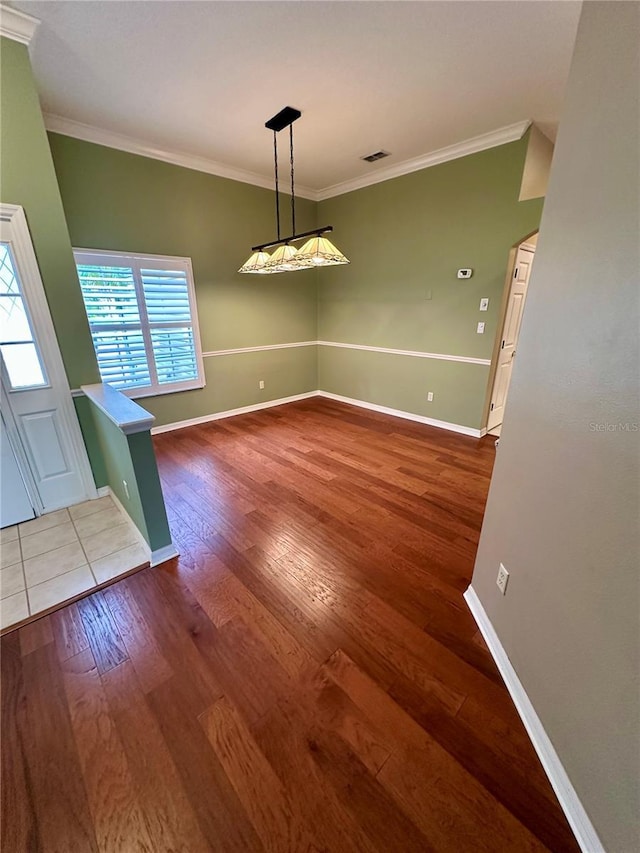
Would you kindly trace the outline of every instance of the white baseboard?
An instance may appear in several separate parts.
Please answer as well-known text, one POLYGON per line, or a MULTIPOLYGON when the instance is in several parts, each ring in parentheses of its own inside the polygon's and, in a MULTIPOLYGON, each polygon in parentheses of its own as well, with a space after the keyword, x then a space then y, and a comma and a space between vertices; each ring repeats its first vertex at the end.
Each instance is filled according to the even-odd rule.
POLYGON ((352 398, 346 397, 321 390, 317 390, 297 395, 268 401, 260 403, 159 426, 151 429, 151 434, 154 435, 205 423, 278 406, 318 396, 366 409, 462 434, 472 437, 479 438, 485 435, 486 431, 426 417, 416 414, 352 398))
POLYGON ((98 498, 100 498, 108 496, 112 494, 111 490, 109 486, 104 486, 99 488, 98 487, 97 492, 98 498))
POLYGON ((168 545, 150 552, 150 564, 152 568, 171 559, 180 556, 178 551, 173 542, 168 545))
POLYGON ((508 657, 504 648, 481 602, 472 586, 468 587, 464 597, 492 655, 562 808, 579 845, 583 853, 605 853, 605 850, 564 768, 561 761, 508 657))
POLYGON ((346 397, 321 390, 318 395, 329 399, 385 414, 443 429, 469 436, 479 438, 483 435, 483 431, 465 426, 448 422, 438 420, 412 413, 356 399, 346 397))
POLYGON ((319 395, 317 390, 296 395, 272 400, 224 411, 159 426, 151 428, 151 434, 154 435, 205 423, 238 415, 245 414, 306 399, 319 395))
POLYGON ((161 548, 152 551, 148 543, 143 535, 131 518, 120 500, 110 487, 106 486, 99 489, 100 497, 109 495, 115 504, 128 520, 135 533, 139 544, 147 554, 151 567, 155 566, 180 555, 173 542, 161 548))

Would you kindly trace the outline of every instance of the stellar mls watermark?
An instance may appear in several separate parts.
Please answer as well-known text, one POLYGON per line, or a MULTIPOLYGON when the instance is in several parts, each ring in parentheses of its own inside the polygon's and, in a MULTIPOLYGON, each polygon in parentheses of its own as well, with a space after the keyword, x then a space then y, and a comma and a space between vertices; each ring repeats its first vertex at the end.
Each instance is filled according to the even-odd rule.
POLYGON ((589 427, 590 431, 595 432, 640 432, 640 423, 628 421, 624 422, 620 421, 618 422, 590 422, 589 427))

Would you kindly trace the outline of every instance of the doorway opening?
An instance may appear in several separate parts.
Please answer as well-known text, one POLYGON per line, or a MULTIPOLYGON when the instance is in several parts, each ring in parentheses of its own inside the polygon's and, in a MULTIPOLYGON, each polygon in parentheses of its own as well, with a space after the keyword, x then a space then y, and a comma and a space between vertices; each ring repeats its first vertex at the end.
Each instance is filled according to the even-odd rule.
POLYGON ((517 244, 510 254, 508 284, 505 290, 503 318, 494 356, 495 370, 490 398, 487 425, 487 433, 499 437, 501 432, 515 358, 517 351, 518 341, 529 282, 537 245, 538 232, 536 231, 517 244))

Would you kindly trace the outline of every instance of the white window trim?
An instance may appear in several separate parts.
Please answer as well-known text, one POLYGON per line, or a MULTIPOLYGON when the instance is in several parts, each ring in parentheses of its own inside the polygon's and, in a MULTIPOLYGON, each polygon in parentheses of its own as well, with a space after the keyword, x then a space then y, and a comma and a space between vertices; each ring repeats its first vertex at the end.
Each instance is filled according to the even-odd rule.
MULTIPOLYGON (((150 327, 139 275, 134 276, 134 280, 145 348, 152 384, 133 388, 120 388, 119 391, 132 399, 159 396, 204 388, 206 384, 204 366, 199 327, 198 312, 192 263, 189 257, 118 251, 73 247, 74 257, 78 254, 94 257, 98 263, 110 258, 118 258, 129 261, 133 270, 138 272, 145 262, 158 265, 162 269, 162 262, 168 261, 184 264, 187 270, 187 286, 191 317, 191 323, 198 376, 196 379, 164 386, 158 383, 149 331, 150 327)), ((185 324, 176 323, 177 327, 185 324)))

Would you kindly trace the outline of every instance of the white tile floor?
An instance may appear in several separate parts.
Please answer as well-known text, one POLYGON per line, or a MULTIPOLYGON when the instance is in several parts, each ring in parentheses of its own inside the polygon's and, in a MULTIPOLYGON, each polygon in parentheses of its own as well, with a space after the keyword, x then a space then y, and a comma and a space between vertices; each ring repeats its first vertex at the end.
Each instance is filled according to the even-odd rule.
POLYGON ((147 563, 149 557, 131 521, 108 496, 47 514, 22 524, 0 530, 0 629, 4 629, 34 615, 51 608, 147 563))

